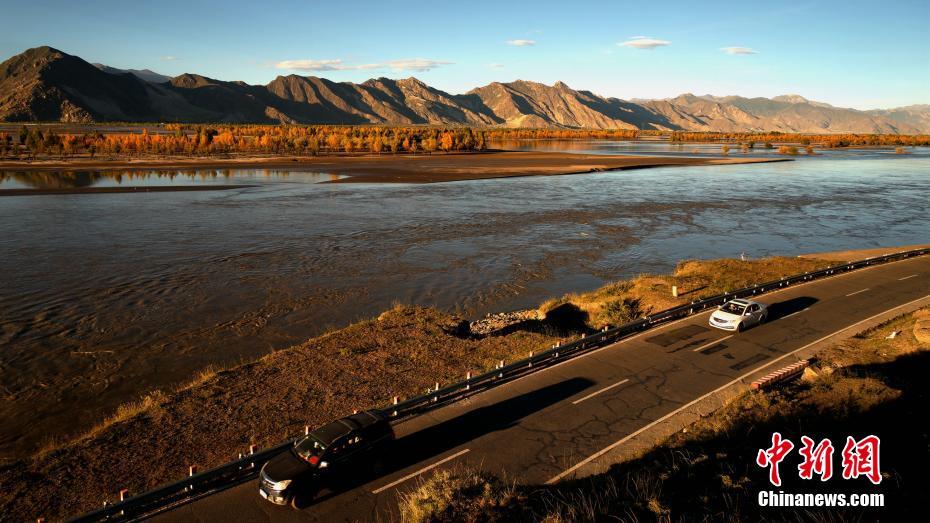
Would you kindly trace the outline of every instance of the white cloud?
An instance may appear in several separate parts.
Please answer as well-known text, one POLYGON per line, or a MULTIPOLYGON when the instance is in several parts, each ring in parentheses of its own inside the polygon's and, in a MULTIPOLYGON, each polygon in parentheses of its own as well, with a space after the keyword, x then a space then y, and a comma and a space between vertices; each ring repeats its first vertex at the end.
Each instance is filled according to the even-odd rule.
POLYGON ((395 71, 403 71, 407 70, 421 72, 430 70, 440 66, 452 64, 453 62, 433 60, 418 58, 410 59, 396 60, 385 62, 383 65, 395 71))
POLYGON ((505 41, 508 45, 520 47, 528 46, 532 46, 536 44, 536 40, 524 39, 514 39, 510 40, 505 41))
POLYGON ((618 43, 617 45, 623 47, 629 47, 637 49, 653 49, 659 47, 671 45, 670 41, 646 37, 644 36, 635 36, 629 38, 627 41, 618 43))
POLYGON ((724 47, 720 49, 722 51, 727 54, 732 55, 747 55, 758 54, 758 51, 748 47, 740 47, 736 46, 734 47, 724 47))
POLYGON ((276 68, 281 69, 285 69, 309 71, 329 71, 346 69, 351 67, 342 64, 342 60, 337 59, 327 60, 313 60, 308 59, 304 60, 289 60, 281 61, 276 64, 276 68))
POLYGON ((488 64, 488 67, 492 69, 500 69, 504 67, 504 64, 500 63, 492 63, 488 64))
POLYGON ((178 58, 174 56, 164 56, 160 57, 160 60, 165 61, 174 61, 178 60, 178 58))
POLYGON ((417 58, 386 61, 382 63, 352 64, 346 64, 340 59, 316 60, 309 59, 297 60, 286 60, 275 63, 275 68, 282 69, 304 71, 335 71, 389 69, 395 71, 411 71, 422 72, 431 70, 442 65, 452 64, 453 62, 417 58))

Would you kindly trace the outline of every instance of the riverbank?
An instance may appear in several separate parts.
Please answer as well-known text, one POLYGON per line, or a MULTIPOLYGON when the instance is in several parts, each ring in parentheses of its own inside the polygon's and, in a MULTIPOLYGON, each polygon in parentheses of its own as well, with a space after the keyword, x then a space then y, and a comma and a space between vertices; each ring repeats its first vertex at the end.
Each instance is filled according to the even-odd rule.
POLYGON ((255 187, 255 185, 239 184, 208 186, 199 185, 177 186, 147 186, 105 187, 64 188, 50 189, 0 189, 0 197, 7 196, 63 195, 72 194, 111 194, 132 193, 165 192, 208 191, 217 191, 255 187))
POLYGON ((0 170, 62 171, 87 170, 96 171, 152 169, 157 170, 224 169, 237 168, 314 170, 344 177, 331 183, 427 183, 529 176, 578 174, 604 171, 669 166, 687 166, 765 163, 791 160, 783 158, 710 158, 594 155, 580 154, 500 151, 489 151, 478 153, 379 155, 285 156, 219 158, 214 157, 180 158, 143 158, 109 160, 85 158, 69 160, 0 161, 0 170))
POLYGON ((9 463, 0 470, 1 511, 16 519, 32 519, 39 515, 55 520, 93 508, 125 487, 136 493, 181 476, 190 464, 205 469, 227 461, 254 444, 265 448, 301 431, 305 425, 318 426, 355 408, 362 409, 385 405, 391 396, 410 397, 438 382, 445 383, 490 367, 500 359, 509 360, 549 347, 555 341, 600 327, 602 322, 623 322, 631 315, 663 308, 749 283, 824 267, 831 262, 809 258, 785 257, 749 261, 731 260, 681 262, 673 275, 645 275, 611 284, 591 293, 560 298, 540 307, 540 319, 528 320, 494 336, 473 336, 464 319, 429 308, 399 306, 372 319, 350 325, 248 363, 223 370, 204 372, 188 383, 172 390, 151 392, 135 402, 121 406, 110 417, 79 437, 51 443, 33 456, 9 463), (671 284, 683 291, 677 299, 669 294, 671 284), (124 452, 144 447, 147 452, 124 452))

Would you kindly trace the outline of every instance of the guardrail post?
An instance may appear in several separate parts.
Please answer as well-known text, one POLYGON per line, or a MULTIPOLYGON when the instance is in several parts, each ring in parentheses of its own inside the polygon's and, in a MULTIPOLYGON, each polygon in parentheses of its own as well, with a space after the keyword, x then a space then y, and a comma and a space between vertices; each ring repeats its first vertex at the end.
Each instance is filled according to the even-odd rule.
POLYGON ((472 374, 469 370, 466 374, 466 378, 465 390, 470 390, 470 381, 472 377, 472 374))
POLYGON ((678 297, 679 295, 677 286, 673 285, 671 288, 671 292, 673 297, 678 297))
POLYGON ((305 425, 304 428, 304 436, 309 435, 310 431, 310 429, 309 425, 305 425))
MULTIPOLYGON (((194 476, 197 472, 197 467, 196 465, 192 465, 190 466, 189 467, 189 472, 188 476, 190 477, 194 476)), ((187 489, 190 491, 194 490, 194 486, 192 482, 191 484, 188 485, 187 489)))
POLYGON ((352 414, 355 415, 353 414, 358 414, 358 409, 353 409, 352 414))
MULTIPOLYGON (((503 369, 504 365, 504 360, 500 360, 499 362, 498 369, 503 369)), ((500 372, 498 375, 499 378, 503 378, 503 372, 500 372)))
MULTIPOLYGON (((393 405, 397 406, 396 405, 399 403, 399 398, 398 396, 394 396, 393 399, 393 405)), ((391 415, 393 416, 397 416, 398 415, 398 411, 395 409, 392 413, 391 415)))
POLYGON ((532 358, 534 357, 534 351, 530 351, 529 356, 528 368, 532 368, 533 364, 532 358))

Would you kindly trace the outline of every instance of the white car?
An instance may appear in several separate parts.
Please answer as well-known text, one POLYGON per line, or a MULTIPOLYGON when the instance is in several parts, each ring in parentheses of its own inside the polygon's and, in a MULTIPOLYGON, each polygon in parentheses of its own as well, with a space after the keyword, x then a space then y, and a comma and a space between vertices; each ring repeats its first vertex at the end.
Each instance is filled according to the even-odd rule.
POLYGON ((767 305, 749 300, 743 299, 735 299, 727 302, 716 310, 709 318, 709 325, 716 328, 726 330, 740 332, 751 326, 763 323, 768 318, 768 309, 767 305))

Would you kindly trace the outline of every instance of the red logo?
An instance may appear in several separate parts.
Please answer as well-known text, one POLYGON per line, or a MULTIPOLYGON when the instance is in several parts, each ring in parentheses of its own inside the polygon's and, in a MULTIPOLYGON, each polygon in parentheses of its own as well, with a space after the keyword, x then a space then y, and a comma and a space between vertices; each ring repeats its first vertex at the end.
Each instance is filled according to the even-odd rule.
POLYGON ((771 483, 775 486, 781 486, 781 480, 779 470, 779 464, 795 446, 790 440, 782 439, 781 433, 775 432, 772 436, 772 446, 768 449, 760 449, 757 455, 756 462, 760 467, 769 467, 769 478, 771 483))
POLYGON ((814 448, 814 440, 806 436, 802 436, 801 440, 803 445, 799 452, 804 457, 804 461, 798 466, 799 476, 803 479, 812 479, 815 473, 820 476, 821 481, 828 481, 832 476, 833 472, 832 461, 834 449, 832 443, 829 439, 824 439, 814 448))
POLYGON ((880 441, 877 436, 870 435, 858 441, 849 436, 842 452, 842 462, 843 468, 842 475, 844 479, 854 479, 864 474, 873 484, 879 484, 882 479, 879 468, 879 453, 880 441))
MULTIPOLYGON (((847 479, 855 479, 861 476, 867 477, 873 484, 878 485, 882 480, 879 461, 880 440, 877 436, 869 435, 857 441, 849 435, 842 451, 842 478, 847 479)), ((819 476, 821 481, 828 481, 833 475, 833 461, 834 447, 831 441, 825 438, 815 445, 815 441, 806 435, 801 437, 802 447, 798 450, 804 460, 797 467, 800 479, 811 480, 815 474, 819 476)), ((782 437, 778 431, 772 434, 772 445, 767 449, 759 449, 756 459, 757 465, 763 468, 769 468, 769 480, 773 486, 781 486, 779 465, 794 448, 794 443, 782 437)))

